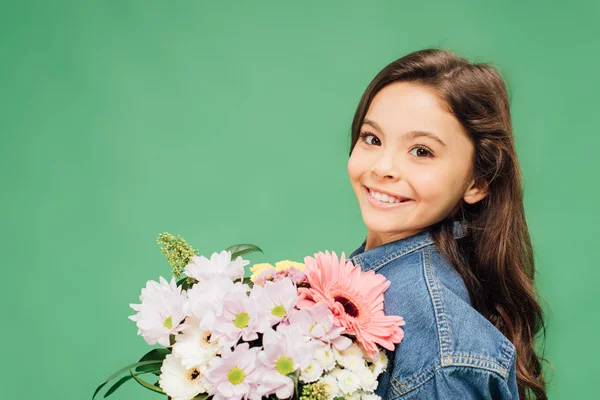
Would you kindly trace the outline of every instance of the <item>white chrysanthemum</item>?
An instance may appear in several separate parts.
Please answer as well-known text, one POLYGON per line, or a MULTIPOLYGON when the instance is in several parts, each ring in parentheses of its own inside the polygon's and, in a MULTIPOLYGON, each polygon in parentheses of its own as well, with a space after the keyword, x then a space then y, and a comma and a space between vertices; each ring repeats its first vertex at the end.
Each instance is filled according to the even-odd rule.
POLYGON ((177 333, 186 327, 184 323, 185 318, 184 307, 186 300, 186 292, 177 286, 174 276, 169 284, 163 277, 160 277, 160 283, 153 281, 148 281, 146 287, 142 289, 140 299, 142 304, 130 304, 131 308, 138 312, 136 315, 127 317, 136 322, 138 329, 138 335, 141 335, 149 345, 154 345, 158 342, 161 346, 170 347, 169 336, 177 333))
POLYGON ((339 365, 340 365, 347 369, 354 371, 360 371, 366 366, 365 357, 364 353, 360 349, 356 343, 352 343, 349 347, 342 351, 338 351, 334 356, 339 365))
POLYGON ((355 392, 350 394, 345 394, 344 396, 344 400, 361 400, 361 393, 359 392, 355 392))
POLYGON ((189 316, 186 322, 189 326, 175 337, 175 343, 173 346, 173 352, 181 361, 186 368, 191 368, 197 366, 201 366, 205 364, 215 356, 221 349, 217 340, 211 339, 212 333, 209 327, 214 323, 214 319, 205 319, 202 324, 195 318, 189 316))
POLYGON ((233 262, 231 259, 232 252, 224 250, 219 253, 215 252, 212 254, 210 260, 203 256, 194 256, 184 269, 186 275, 195 279, 201 282, 205 282, 216 276, 228 276, 232 281, 243 278, 244 274, 244 266, 248 265, 249 261, 244 259, 239 255, 233 262))
POLYGON ((366 366, 356 372, 359 378, 361 390, 362 389, 369 392, 373 392, 377 388, 378 384, 377 378, 373 373, 370 368, 366 367, 366 366))
POLYGON ((207 281, 194 284, 187 292, 188 301, 184 310, 187 316, 192 316, 201 321, 209 316, 216 317, 220 316, 222 312, 223 302, 225 296, 230 293, 236 291, 247 293, 249 289, 248 285, 237 282, 233 283, 228 277, 222 276, 216 276, 207 281))
POLYGON ((345 349, 339 352, 341 356, 355 357, 358 358, 364 358, 365 356, 364 354, 356 342, 353 342, 352 344, 345 349))
POLYGON ((374 373, 375 377, 379 376, 382 372, 386 370, 388 363, 388 358, 385 352, 383 350, 374 356, 371 367, 373 373, 374 373))
POLYGON ((323 373, 323 368, 317 360, 313 360, 306 368, 302 369, 299 378, 301 382, 307 383, 311 383, 316 381, 320 378, 323 373))
POLYGON ((336 376, 340 390, 346 396, 350 395, 358 390, 360 386, 360 381, 356 373, 349 370, 341 370, 336 376))
POLYGON ((328 392, 328 400, 332 400, 339 396, 340 392, 339 385, 337 380, 334 375, 326 374, 317 382, 323 384, 328 392))
POLYGON ((159 384, 163 391, 174 400, 189 400, 202 393, 206 393, 210 389, 210 385, 206 383, 204 376, 200 368, 196 367, 188 369, 182 364, 180 359, 173 354, 168 354, 165 359, 161 367, 161 374, 159 380, 159 384))
POLYGON ((377 395, 372 393, 362 392, 361 395, 361 400, 381 400, 381 397, 377 395))
POLYGON ((335 357, 330 345, 324 343, 316 347, 315 353, 315 357, 316 361, 320 364, 325 371, 329 371, 335 367, 336 363, 335 357))

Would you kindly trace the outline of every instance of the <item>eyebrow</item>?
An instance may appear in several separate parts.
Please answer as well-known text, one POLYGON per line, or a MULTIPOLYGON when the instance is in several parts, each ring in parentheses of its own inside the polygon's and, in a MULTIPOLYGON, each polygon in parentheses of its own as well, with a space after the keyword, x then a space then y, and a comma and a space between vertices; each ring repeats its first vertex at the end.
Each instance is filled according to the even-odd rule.
MULTIPOLYGON (((446 143, 441 140, 437 135, 431 132, 417 130, 415 131, 409 131, 403 135, 408 139, 413 139, 421 137, 426 137, 436 141, 443 146, 447 147, 446 143)), ((366 118, 363 120, 363 124, 369 125, 381 132, 383 131, 378 124, 374 121, 373 121, 366 118)))

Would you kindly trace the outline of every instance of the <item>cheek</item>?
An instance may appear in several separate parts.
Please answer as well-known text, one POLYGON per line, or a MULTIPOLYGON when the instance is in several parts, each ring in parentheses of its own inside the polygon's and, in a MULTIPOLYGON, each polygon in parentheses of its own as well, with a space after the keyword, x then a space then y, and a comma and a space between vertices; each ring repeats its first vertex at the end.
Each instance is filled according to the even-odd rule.
POLYGON ((367 160, 363 157, 361 157, 359 149, 355 149, 349 159, 347 168, 349 177, 353 181, 359 180, 364 173, 367 169, 367 160))
POLYGON ((439 196, 440 188, 440 172, 434 169, 424 169, 420 168, 417 173, 413 174, 409 182, 413 189, 415 190, 418 197, 421 201, 427 202, 432 200, 439 196))
POLYGON ((411 182, 421 201, 432 204, 436 203, 444 207, 451 203, 455 203, 461 196, 462 183, 460 177, 457 177, 451 167, 446 167, 427 170, 421 170, 419 174, 416 174, 411 182))

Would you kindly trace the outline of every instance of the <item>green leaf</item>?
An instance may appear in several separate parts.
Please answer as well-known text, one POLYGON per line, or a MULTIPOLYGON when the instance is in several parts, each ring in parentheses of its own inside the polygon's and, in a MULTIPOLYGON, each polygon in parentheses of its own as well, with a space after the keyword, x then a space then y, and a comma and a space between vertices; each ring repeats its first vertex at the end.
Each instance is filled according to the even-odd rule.
POLYGON ((181 286, 183 290, 187 290, 191 288, 197 281, 193 278, 189 277, 184 277, 177 281, 177 286, 181 286))
POLYGON ((133 378, 141 385, 146 388, 150 390, 158 393, 165 394, 165 392, 157 386, 156 386, 145 381, 137 377, 131 369, 129 371, 133 378))
POLYGON ((238 244, 229 247, 224 250, 229 251, 231 251, 232 255, 232 257, 231 255, 232 260, 239 256, 241 256, 258 251, 264 254, 263 250, 256 246, 251 244, 238 244))
POLYGON ((207 394, 200 394, 193 398, 193 399, 200 400, 204 400, 208 398, 210 396, 207 394))
POLYGON ((109 396, 113 393, 122 385, 132 378, 132 377, 133 376, 129 375, 121 378, 111 387, 106 392, 103 397, 105 398, 109 396))
POLYGON ((254 284, 251 279, 251 277, 245 277, 242 279, 242 283, 245 284, 249 285, 250 289, 251 288, 255 285, 254 284))
POLYGON ((100 390, 110 381, 114 379, 126 371, 139 366, 146 365, 162 363, 162 361, 157 360, 148 361, 138 362, 134 363, 122 368, 107 378, 103 381, 101 383, 96 389, 93 395, 92 400, 93 400, 100 390))
MULTIPOLYGON (((187 281, 187 277, 185 277, 181 278, 181 279, 177 281, 176 285, 179 286, 183 286, 187 281)), ((185 289, 184 287, 183 289, 185 289)))
MULTIPOLYGON (((171 350, 166 348, 155 348, 147 353, 139 360, 140 362, 145 361, 164 361, 167 355, 171 353, 171 350)), ((156 366, 151 364, 152 365, 146 365, 134 368, 136 372, 156 372, 156 366)), ((160 371, 160 368, 157 369, 160 371)))

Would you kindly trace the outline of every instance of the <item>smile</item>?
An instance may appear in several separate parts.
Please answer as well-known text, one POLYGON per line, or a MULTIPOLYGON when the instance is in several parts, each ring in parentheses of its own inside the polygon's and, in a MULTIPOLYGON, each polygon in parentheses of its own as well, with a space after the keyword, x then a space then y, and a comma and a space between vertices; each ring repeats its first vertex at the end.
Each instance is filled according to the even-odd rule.
POLYGON ((395 208, 404 207, 414 202, 414 200, 407 198, 402 198, 391 196, 381 193, 376 192, 371 190, 365 186, 363 186, 367 199, 372 205, 379 209, 388 209, 395 208))

